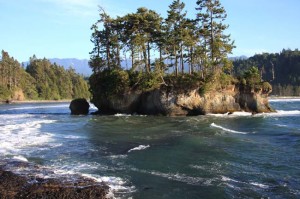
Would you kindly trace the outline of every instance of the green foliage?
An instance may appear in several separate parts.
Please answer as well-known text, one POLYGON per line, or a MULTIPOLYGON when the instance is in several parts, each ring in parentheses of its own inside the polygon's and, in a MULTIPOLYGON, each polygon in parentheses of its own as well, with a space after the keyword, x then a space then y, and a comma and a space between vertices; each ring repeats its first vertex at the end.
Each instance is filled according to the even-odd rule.
MULTIPOLYGON (((197 18, 193 19, 187 18, 187 11, 185 11, 185 4, 180 0, 174 0, 169 7, 167 18, 163 19, 159 14, 154 11, 143 7, 137 9, 136 13, 132 13, 116 18, 112 18, 100 7, 99 19, 91 28, 93 32, 91 38, 94 47, 90 53, 91 55, 90 66, 95 73, 108 69, 121 68, 121 57, 128 58, 131 64, 130 68, 135 71, 139 71, 148 73, 152 72, 156 69, 165 70, 169 70, 177 75, 180 73, 186 73, 188 63, 188 73, 190 74, 196 71, 205 75, 211 72, 215 72, 219 67, 229 71, 232 66, 227 57, 235 46, 231 40, 229 35, 224 34, 228 26, 223 23, 227 15, 219 0, 200 0, 196 1, 197 18), (159 55, 158 61, 151 62, 155 59, 153 55, 159 55), (166 68, 167 65, 170 69, 166 68)), ((145 87, 152 87, 150 85, 145 87)), ((149 84, 155 84, 155 82, 149 84)))
POLYGON ((174 87, 181 90, 185 90, 202 86, 203 90, 207 90, 215 88, 219 89, 223 89, 233 81, 231 77, 218 71, 222 71, 231 72, 232 63, 227 59, 227 55, 231 52, 234 47, 230 39, 230 35, 225 35, 224 31, 229 27, 222 22, 226 19, 226 13, 219 0, 199 0, 196 2, 198 11, 196 20, 187 18, 187 11, 184 10, 185 4, 180 0, 174 0, 169 7, 167 19, 163 19, 154 11, 143 7, 137 9, 136 13, 132 13, 116 18, 111 18, 100 6, 100 18, 91 28, 93 31, 91 40, 94 45, 91 55, 90 65, 94 72, 90 79, 90 83, 93 100, 96 101, 99 97, 108 98, 123 94, 131 90, 146 91, 152 90, 160 87, 164 84, 167 88, 174 87), (130 57, 131 66, 127 67, 128 71, 121 69, 121 52, 127 64, 127 57, 130 57), (151 55, 159 55, 159 58, 154 59, 151 55), (164 74, 167 70, 169 74, 164 74))
POLYGON ((66 70, 61 66, 55 64, 51 64, 48 59, 38 59, 34 56, 30 58, 30 62, 25 71, 23 67, 15 60, 9 56, 7 52, 2 51, 2 58, 0 61, 0 99, 4 100, 8 99, 12 99, 15 91, 21 91, 24 95, 26 99, 39 100, 37 99, 46 100, 52 100, 69 99, 81 97, 88 98, 90 97, 89 89, 86 81, 73 70, 66 70))
POLYGON ((10 99, 11 93, 11 91, 6 87, 2 85, 0 85, 0 99, 4 100, 9 99, 10 99))
POLYGON ((234 76, 221 72, 217 72, 219 73, 212 74, 208 76, 205 80, 203 84, 200 88, 199 93, 202 95, 210 91, 221 91, 225 89, 227 89, 227 87, 237 83, 239 81, 233 77, 234 76))
MULTIPOLYGON (((85 78, 81 76, 76 73, 74 69, 70 69, 66 71, 68 74, 70 81, 69 87, 70 85, 71 87, 72 92, 71 94, 73 99, 78 98, 90 98, 91 95, 89 91, 89 87, 87 81, 87 80, 83 79, 85 78)), ((65 94, 67 94, 66 92, 65 94)))
POLYGON ((268 93, 271 91, 272 91, 272 85, 268 82, 263 82, 262 84, 262 88, 263 92, 268 93))
POLYGON ((21 89, 23 90, 25 97, 25 99, 29 99, 36 100, 38 99, 38 95, 36 87, 36 82, 34 78, 28 73, 24 70, 22 73, 21 85, 21 89))
POLYGON ((30 59, 30 62, 26 69, 27 72, 35 79, 36 83, 36 88, 38 95, 38 99, 47 99, 58 100, 62 99, 83 98, 89 98, 90 95, 87 83, 81 76, 75 73, 74 69, 65 70, 62 66, 59 66, 55 64, 51 64, 48 59, 37 59, 34 57, 30 59))
POLYGON ((231 53, 234 47, 234 42, 232 42, 229 35, 223 34, 228 27, 228 26, 223 23, 227 16, 226 12, 223 6, 221 5, 220 0, 197 0, 196 4, 197 4, 196 10, 198 11, 197 16, 197 20, 200 24, 199 25, 200 29, 199 30, 199 35, 202 39, 201 46, 203 46, 202 51, 203 54, 206 59, 205 67, 215 72, 218 68, 223 67, 228 68, 227 61, 227 55, 231 53))
POLYGON ((263 82, 261 78, 260 72, 257 67, 254 67, 254 66, 245 71, 243 76, 240 80, 240 84, 245 88, 249 87, 247 88, 253 89, 256 91, 261 90, 265 93, 270 93, 268 92, 272 91, 272 87, 270 83, 267 82, 263 82))
POLYGON ((164 78, 165 81, 168 86, 171 86, 180 91, 181 90, 187 90, 197 88, 203 85, 203 79, 199 73, 193 73, 191 74, 180 74, 176 76, 175 74, 168 75, 165 77, 164 78))
POLYGON ((147 74, 144 74, 140 75, 140 79, 138 85, 138 89, 142 90, 143 91, 149 91, 154 89, 159 88, 162 82, 162 77, 160 73, 158 72, 151 72, 147 74))
POLYGON ((92 75, 89 80, 91 87, 90 87, 93 97, 92 101, 95 100, 95 97, 101 97, 101 96, 108 99, 113 98, 116 96, 122 95, 124 93, 129 90, 129 76, 127 72, 119 69, 106 69, 101 72, 96 73, 92 74, 92 75))
POLYGON ((256 87, 254 86, 260 83, 261 82, 261 78, 258 68, 253 66, 254 67, 249 68, 246 72, 245 70, 243 77, 246 81, 246 85, 248 85, 252 88, 256 87))
POLYGON ((247 70, 253 66, 257 66, 263 80, 265 81, 269 81, 274 89, 273 90, 272 94, 277 95, 286 95, 291 96, 293 95, 300 96, 297 88, 300 87, 300 51, 297 49, 293 50, 287 49, 289 50, 284 49, 279 53, 267 53, 257 54, 247 59, 237 60, 233 61, 234 69, 234 73, 237 75, 241 75, 247 70))

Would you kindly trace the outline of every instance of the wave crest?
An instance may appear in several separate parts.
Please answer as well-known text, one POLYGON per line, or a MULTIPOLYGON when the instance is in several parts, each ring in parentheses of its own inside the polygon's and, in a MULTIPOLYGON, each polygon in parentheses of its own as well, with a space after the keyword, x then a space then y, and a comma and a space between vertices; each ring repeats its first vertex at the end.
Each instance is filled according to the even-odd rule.
POLYGON ((219 125, 217 125, 214 123, 213 123, 209 126, 220 129, 227 132, 239 134, 249 134, 246 132, 237 131, 230 129, 226 128, 219 125))
POLYGON ((150 145, 140 145, 137 147, 133 148, 128 151, 128 153, 132 152, 133 151, 137 151, 144 150, 150 147, 150 145))

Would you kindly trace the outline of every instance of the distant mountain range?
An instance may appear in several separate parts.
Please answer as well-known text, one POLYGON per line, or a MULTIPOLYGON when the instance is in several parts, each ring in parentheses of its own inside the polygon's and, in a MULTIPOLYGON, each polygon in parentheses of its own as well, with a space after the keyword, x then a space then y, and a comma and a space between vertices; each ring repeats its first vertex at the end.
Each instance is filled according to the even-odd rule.
MULTIPOLYGON (((82 75, 85 76, 90 76, 92 73, 92 71, 88 64, 89 60, 87 59, 66 58, 61 59, 55 58, 49 59, 49 61, 54 64, 55 63, 58 65, 63 66, 65 69, 69 69, 70 67, 74 68, 77 73, 82 75)), ((239 59, 243 60, 248 58, 245 56, 238 56, 236 57, 229 57, 230 60, 234 61, 239 59)), ((126 63, 124 60, 121 64, 123 68, 126 68, 126 63)), ((23 62, 23 65, 25 66, 29 63, 27 62, 23 62)))
MULTIPOLYGON (((92 73, 92 71, 88 64, 89 60, 85 59, 67 58, 60 59, 56 58, 50 58, 52 59, 48 59, 52 64, 56 63, 57 65, 62 66, 66 69, 68 69, 71 67, 75 69, 76 73, 80 74, 84 76, 90 76, 92 73)), ((23 67, 26 67, 29 63, 30 62, 22 62, 23 67)))
POLYGON ((240 60, 244 60, 248 59, 248 57, 244 55, 241 56, 229 57, 229 60, 233 61, 240 60))
POLYGON ((54 64, 55 63, 58 65, 62 66, 67 69, 71 68, 70 67, 74 68, 76 72, 82 75, 86 76, 90 76, 92 73, 92 71, 88 64, 89 60, 85 59, 67 58, 61 59, 55 58, 51 58, 53 59, 49 59, 50 62, 54 64))

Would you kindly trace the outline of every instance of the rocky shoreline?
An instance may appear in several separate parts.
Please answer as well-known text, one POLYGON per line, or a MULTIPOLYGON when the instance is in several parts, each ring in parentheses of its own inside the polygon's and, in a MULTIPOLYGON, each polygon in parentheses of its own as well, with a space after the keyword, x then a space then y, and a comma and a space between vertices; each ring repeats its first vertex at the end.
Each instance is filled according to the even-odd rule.
POLYGON ((230 85, 222 90, 216 90, 208 91, 203 94, 201 94, 200 88, 187 89, 178 89, 170 87, 164 87, 146 92, 141 92, 131 91, 118 96, 114 96, 109 99, 100 97, 94 95, 92 101, 98 109, 98 114, 117 114, 115 113, 132 114, 159 115, 172 116, 190 116, 210 114, 220 114, 237 112, 242 111, 254 113, 265 113, 274 112, 274 110, 269 106, 268 97, 272 90, 267 90, 259 89, 255 90, 235 85, 230 85))
POLYGON ((67 99, 65 100, 4 100, 0 101, 0 104, 22 104, 37 103, 58 103, 71 102, 71 99, 67 99))
POLYGON ((76 175, 66 175, 59 177, 50 177, 54 172, 48 169, 38 165, 18 160, 0 160, 0 199, 46 198, 65 199, 67 198, 78 199, 86 198, 84 199, 101 199, 108 198, 109 188, 107 185, 102 182, 96 182, 95 180, 76 175))

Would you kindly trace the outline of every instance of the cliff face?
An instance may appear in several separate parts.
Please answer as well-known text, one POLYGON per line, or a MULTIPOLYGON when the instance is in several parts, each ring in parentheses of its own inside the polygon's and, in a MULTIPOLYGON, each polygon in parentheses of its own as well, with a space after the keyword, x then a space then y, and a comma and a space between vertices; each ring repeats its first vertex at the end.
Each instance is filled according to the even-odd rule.
POLYGON ((273 112, 268 103, 268 95, 270 91, 264 92, 262 90, 256 91, 239 88, 233 85, 221 91, 209 91, 202 95, 199 92, 199 88, 194 89, 178 90, 170 88, 162 88, 151 91, 142 93, 137 93, 133 92, 122 95, 109 100, 99 100, 95 104, 102 114, 122 113, 131 114, 138 113, 136 114, 157 115, 177 116, 196 115, 202 115, 210 113, 222 113, 242 111, 257 113, 266 112, 273 112))

